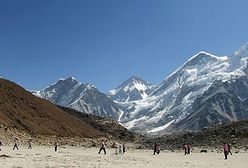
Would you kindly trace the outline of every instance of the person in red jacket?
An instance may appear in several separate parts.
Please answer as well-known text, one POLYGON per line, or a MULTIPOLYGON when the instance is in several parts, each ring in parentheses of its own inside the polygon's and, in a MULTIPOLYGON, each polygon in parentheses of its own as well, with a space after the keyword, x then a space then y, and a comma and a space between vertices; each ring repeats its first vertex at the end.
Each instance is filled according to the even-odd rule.
POLYGON ((158 155, 160 154, 160 144, 157 144, 156 150, 158 155))
POLYGON ((192 145, 189 143, 187 143, 186 147, 187 145, 186 149, 187 147, 187 154, 190 154, 191 152, 192 145))
POLYGON ((227 143, 225 141, 223 144, 223 147, 225 159, 226 160, 229 153, 229 148, 227 143))

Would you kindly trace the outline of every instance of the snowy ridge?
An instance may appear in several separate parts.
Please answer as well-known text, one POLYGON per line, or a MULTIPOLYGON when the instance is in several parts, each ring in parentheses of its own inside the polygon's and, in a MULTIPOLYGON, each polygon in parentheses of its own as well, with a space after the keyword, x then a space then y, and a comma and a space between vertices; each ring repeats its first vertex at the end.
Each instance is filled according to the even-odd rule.
POLYGON ((89 83, 88 84, 84 84, 80 82, 78 82, 75 78, 71 77, 67 78, 60 78, 58 81, 42 90, 34 92, 34 90, 32 93, 37 96, 48 100, 58 105, 73 108, 79 111, 100 116, 113 118, 117 120, 118 120, 119 116, 123 113, 121 109, 119 109, 118 105, 111 100, 107 95, 98 91, 94 85, 89 83))
MULTIPOLYGON (((245 75, 244 68, 247 64, 240 64, 233 70, 233 60, 231 57, 223 56, 218 56, 202 51, 193 56, 171 74, 145 99, 136 101, 128 108, 126 108, 126 112, 121 119, 122 124, 134 131, 138 131, 142 130, 142 132, 156 133, 168 128, 171 123, 175 124, 180 122, 193 113, 192 106, 198 96, 204 94, 205 91, 209 89, 212 84, 217 80, 227 81, 234 78, 245 75)), ((241 59, 248 60, 244 57, 235 57, 237 62, 243 61, 241 59)), ((242 54, 248 49, 248 47, 242 47, 242 54)))
MULTIPOLYGON (((246 98, 240 94, 236 97, 234 93, 226 88, 219 87, 218 90, 214 90, 213 84, 216 88, 219 80, 225 85, 225 83, 239 78, 248 74, 248 42, 231 56, 218 56, 202 51, 194 55, 172 73, 163 80, 159 86, 155 86, 139 77, 134 76, 125 81, 119 86, 111 91, 106 95, 100 92, 91 84, 84 84, 79 82, 74 78, 60 79, 58 82, 34 94, 47 99, 57 104, 63 105, 74 108, 78 110, 102 116, 115 118, 117 121, 130 130, 145 133, 160 133, 168 131, 183 130, 195 130, 207 126, 206 124, 219 123, 227 121, 234 121, 246 116, 239 109, 245 110, 246 106, 243 102, 248 100, 248 92, 246 98), (218 100, 218 96, 221 96, 221 102, 212 100, 218 100), (207 105, 201 103, 205 101, 207 105), (217 111, 213 115, 212 111, 217 111)), ((245 84, 239 87, 245 88, 245 84)), ((240 84, 233 82, 237 85, 240 84)))
POLYGON ((188 62, 192 61, 194 59, 200 55, 206 55, 214 58, 220 61, 224 61, 228 59, 228 57, 226 56, 217 56, 210 53, 203 51, 201 51, 199 52, 193 56, 187 61, 186 62, 184 65, 188 62))
POLYGON ((201 55, 204 55, 209 56, 216 59, 220 61, 227 61, 228 59, 228 57, 226 56, 216 56, 210 53, 203 51, 202 51, 198 52, 198 53, 194 55, 189 59, 182 65, 173 72, 163 80, 165 81, 169 79, 169 78, 173 76, 186 66, 187 66, 187 64, 201 55))
POLYGON ((248 119, 248 107, 246 99, 248 98, 248 80, 247 76, 241 76, 234 79, 224 82, 220 80, 213 83, 209 89, 197 98, 193 104, 193 113, 187 117, 183 120, 173 125, 167 130, 172 132, 186 130, 194 130, 192 131, 198 130, 204 128, 213 124, 225 123, 235 121, 248 119))
POLYGON ((114 100, 118 102, 127 102, 139 100, 144 99, 152 92, 155 87, 153 85, 139 77, 136 77, 134 76, 125 81, 119 86, 115 89, 109 91, 109 96, 114 100))

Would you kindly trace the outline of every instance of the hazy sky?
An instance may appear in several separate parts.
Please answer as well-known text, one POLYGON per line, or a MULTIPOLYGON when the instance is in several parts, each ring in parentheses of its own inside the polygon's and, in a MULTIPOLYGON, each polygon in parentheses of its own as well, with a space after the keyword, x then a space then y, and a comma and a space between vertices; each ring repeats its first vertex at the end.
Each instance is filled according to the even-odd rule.
POLYGON ((117 86, 132 75, 137 75, 153 83, 158 84, 168 75, 193 55, 202 50, 218 55, 230 55, 248 40, 248 0, 232 0, 65 0, 0 0, 0 75, 17 83, 28 89, 41 89, 55 82, 58 78, 72 76, 85 83, 93 83, 100 90, 105 92, 117 86))

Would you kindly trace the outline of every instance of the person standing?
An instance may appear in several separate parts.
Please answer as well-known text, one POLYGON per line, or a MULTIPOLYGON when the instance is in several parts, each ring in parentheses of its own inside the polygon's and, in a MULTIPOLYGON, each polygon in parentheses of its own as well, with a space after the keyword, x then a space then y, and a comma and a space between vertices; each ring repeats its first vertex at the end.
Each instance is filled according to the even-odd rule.
POLYGON ((54 144, 55 153, 57 151, 58 147, 58 143, 57 140, 54 144))
POLYGON ((232 156, 231 148, 231 144, 228 144, 228 154, 229 152, 232 156))
POLYGON ((123 155, 126 151, 126 147, 124 143, 123 144, 122 148, 123 146, 123 155))
POLYGON ((32 149, 31 139, 29 139, 28 142, 28 149, 32 149))
POLYGON ((154 146, 154 154, 152 155, 155 155, 157 151, 157 143, 155 141, 154 146))
POLYGON ((187 148, 187 144, 184 144, 183 147, 185 154, 186 155, 187 155, 187 151, 188 153, 187 148))
POLYGON ((99 155, 103 149, 105 155, 106 155, 106 151, 105 146, 106 146, 104 140, 102 140, 100 149, 98 153, 99 155))
POLYGON ((225 160, 227 160, 228 152, 229 154, 229 148, 227 143, 225 141, 223 144, 223 148, 224 152, 225 160))
POLYGON ((157 144, 156 151, 159 156, 160 153, 160 144, 157 144))
POLYGON ((18 141, 17 143, 18 139, 16 138, 15 137, 13 150, 16 148, 18 150, 19 150, 18 145, 18 141))
POLYGON ((1 140, 0 141, 0 151, 2 151, 1 146, 3 146, 3 144, 1 140))
POLYGON ((123 146, 120 142, 119 147, 119 154, 123 154, 123 146))
POLYGON ((191 152, 191 147, 192 147, 190 143, 187 143, 187 154, 190 154, 191 152))

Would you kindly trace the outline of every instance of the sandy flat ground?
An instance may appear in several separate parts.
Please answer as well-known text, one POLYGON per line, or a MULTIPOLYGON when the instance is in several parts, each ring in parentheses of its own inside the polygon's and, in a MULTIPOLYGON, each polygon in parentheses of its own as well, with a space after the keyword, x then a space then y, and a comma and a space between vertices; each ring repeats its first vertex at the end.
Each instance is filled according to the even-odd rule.
POLYGON ((75 167, 92 168, 163 168, 186 168, 184 167, 193 168, 197 167, 202 168, 248 168, 248 153, 234 153, 233 155, 229 156, 228 160, 224 160, 222 153, 211 152, 209 153, 193 153, 190 155, 185 156, 183 152, 163 152, 159 155, 154 156, 151 150, 134 150, 130 149, 128 152, 123 155, 115 155, 115 149, 107 149, 107 155, 97 154, 98 148, 66 147, 65 148, 59 147, 58 152, 54 152, 53 147, 41 146, 34 146, 33 150, 29 150, 25 147, 22 147, 18 150, 13 151, 11 147, 4 146, 0 152, 0 156, 4 154, 11 156, 11 158, 0 157, 0 167, 6 168, 7 167, 20 167, 31 168, 48 167, 54 167, 58 168, 65 167, 71 168, 75 167))

